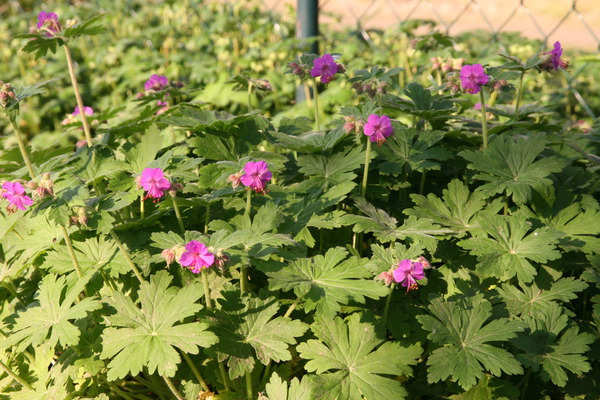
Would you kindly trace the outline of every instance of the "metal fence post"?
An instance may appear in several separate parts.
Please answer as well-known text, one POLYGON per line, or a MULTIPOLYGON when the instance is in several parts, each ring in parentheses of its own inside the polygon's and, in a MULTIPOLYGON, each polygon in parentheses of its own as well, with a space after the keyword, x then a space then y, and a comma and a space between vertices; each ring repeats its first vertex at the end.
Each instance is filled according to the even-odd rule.
MULTIPOLYGON (((318 24, 319 9, 318 0, 297 0, 297 16, 296 35, 301 41, 312 40, 310 47, 310 53, 319 54, 319 45, 316 39, 319 35, 318 24)), ((296 88, 296 103, 301 102, 306 100, 304 91, 302 87, 296 88)))

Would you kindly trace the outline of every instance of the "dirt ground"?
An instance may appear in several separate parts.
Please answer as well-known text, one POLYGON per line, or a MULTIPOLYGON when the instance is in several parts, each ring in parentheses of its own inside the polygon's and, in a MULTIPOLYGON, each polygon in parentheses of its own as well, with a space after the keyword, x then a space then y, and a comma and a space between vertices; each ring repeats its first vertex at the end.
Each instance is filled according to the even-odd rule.
MULTIPOLYGON (((475 29, 484 29, 490 31, 520 31, 525 37, 542 39, 547 36, 549 45, 558 39, 565 49, 572 48, 584 49, 590 51, 598 51, 600 44, 600 0, 595 0, 319 0, 320 22, 334 27, 338 25, 356 25, 356 21, 360 20, 364 28, 386 28, 406 19, 413 18, 433 19, 439 22, 441 27, 447 27, 449 35, 475 29)), ((300 0, 263 0, 262 4, 265 9, 278 11, 288 18, 293 18, 288 11, 295 8, 300 0)))

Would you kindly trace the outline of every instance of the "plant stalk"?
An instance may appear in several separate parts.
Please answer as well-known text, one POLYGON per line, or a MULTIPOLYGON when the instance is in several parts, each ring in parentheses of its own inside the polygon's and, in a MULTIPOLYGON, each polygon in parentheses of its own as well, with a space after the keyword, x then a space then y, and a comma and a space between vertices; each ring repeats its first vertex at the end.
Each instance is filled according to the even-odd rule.
POLYGON ((368 173, 370 161, 371 146, 371 142, 368 138, 367 141, 367 145, 365 159, 365 164, 361 189, 361 194, 364 198, 366 194, 366 193, 368 178, 368 173))
POLYGON ((252 191, 249 187, 247 190, 247 195, 245 212, 250 218, 251 206, 252 191))
POLYGON ((230 391, 230 389, 228 381, 228 375, 223 362, 220 361, 218 362, 219 368, 223 382, 226 391, 230 391))
POLYGON ((34 390, 32 386, 27 383, 24 379, 19 376, 14 372, 5 364, 1 361, 0 362, 0 368, 3 370, 11 377, 22 386, 29 390, 34 390))
POLYGON ((488 139, 487 122, 486 111, 485 98, 484 94, 483 89, 478 93, 480 93, 481 109, 482 130, 483 138, 483 149, 486 149, 488 144, 488 139))
POLYGON ((209 391, 209 388, 205 381, 191 359, 188 354, 181 350, 180 351, 184 359, 192 371, 195 376, 198 380, 204 391, 209 391))
POLYGON ((134 274, 141 284, 144 280, 138 269, 135 265, 124 246, 112 228, 110 234, 115 242, 117 246, 129 265, 134 273, 134 274))
POLYGON ((162 375, 162 377, 171 391, 175 396, 178 400, 186 400, 185 397, 182 396, 176 388, 172 381, 166 375, 162 375))
POLYGON ((208 203, 206 207, 206 211, 204 227, 204 234, 207 234, 208 232, 208 228, 210 221, 210 215, 211 203, 208 203))
POLYGON ((185 233, 185 227, 183 222, 182 217, 177 201, 176 196, 172 196, 173 207, 175 212, 181 233, 183 236, 185 233))
POLYGON ((517 96, 516 103, 515 107, 514 120, 517 121, 521 100, 522 94, 523 82, 525 74, 525 71, 522 71, 522 72, 519 79, 518 91, 517 96))
POLYGON ((210 290, 208 280, 208 269, 206 268, 202 268, 201 272, 206 303, 206 305, 207 309, 211 310, 212 308, 212 302, 210 294, 210 290))
POLYGON ((320 122, 319 111, 318 86, 316 78, 314 78, 312 84, 313 88, 314 104, 313 102, 314 110, 316 127, 316 131, 320 133, 320 122))
POLYGON ((287 310, 283 317, 286 318, 288 318, 297 306, 299 303, 301 299, 298 297, 287 310))
POLYGON ((247 400, 253 400, 252 378, 251 373, 251 372, 246 371, 245 377, 246 379, 246 396, 247 400))
POLYGON ((87 117, 84 111, 84 105, 81 96, 74 68, 74 65, 69 48, 65 43, 63 47, 65 51, 69 72, 77 103, 82 119, 86 140, 88 147, 92 148, 92 140, 91 133, 87 117))
POLYGON ((68 232, 65 227, 61 225, 61 228, 70 256, 76 271, 77 275, 79 279, 82 279, 83 277, 81 270, 80 265, 78 261, 68 232))
POLYGON ((386 300, 382 322, 385 328, 385 326, 387 322, 389 310, 391 303, 392 296, 394 288, 394 284, 390 288, 389 293, 386 300))
POLYGON ((30 179, 34 179, 36 175, 28 155, 27 152, 26 147, 23 140, 19 130, 18 126, 15 121, 11 121, 15 134, 22 157, 27 167, 29 175, 30 175, 30 179))

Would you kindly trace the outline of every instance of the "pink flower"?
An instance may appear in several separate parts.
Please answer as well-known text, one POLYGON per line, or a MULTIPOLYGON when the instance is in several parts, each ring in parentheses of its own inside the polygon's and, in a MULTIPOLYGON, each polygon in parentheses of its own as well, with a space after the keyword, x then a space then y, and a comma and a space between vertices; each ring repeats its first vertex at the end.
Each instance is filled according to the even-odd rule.
POLYGON ((181 265, 187 268, 194 273, 199 273, 202 268, 209 268, 214 263, 215 255, 209 252, 204 244, 194 240, 193 240, 186 244, 185 249, 186 250, 181 256, 179 261, 181 265))
POLYGON ((160 198, 164 195, 163 191, 168 190, 171 185, 168 179, 165 178, 162 169, 158 168, 145 168, 143 172, 139 181, 140 186, 149 193, 146 197, 156 198, 160 198))
POLYGON ((145 90, 152 90, 157 91, 162 90, 166 88, 169 82, 167 78, 164 76, 154 74, 145 82, 144 86, 145 90))
POLYGON ((334 76, 338 71, 338 65, 330 54, 326 54, 321 57, 315 59, 313 63, 313 67, 311 71, 311 76, 315 78, 320 76, 323 83, 328 83, 332 80, 334 76))
MULTIPOLYGON (((94 113, 93 109, 90 107, 84 106, 84 114, 90 116, 94 114, 94 113)), ((76 116, 80 114, 80 110, 78 106, 76 107, 75 107, 74 111, 71 115, 76 116)))
POLYGON ((263 161, 254 162, 250 161, 251 162, 247 162, 244 168, 244 175, 241 176, 240 180, 243 185, 250 188, 256 192, 264 194, 267 183, 272 179, 272 173, 268 169, 267 163, 263 161))
POLYGON ((156 115, 159 115, 163 113, 168 110, 168 102, 164 101, 158 101, 157 105, 160 107, 161 107, 156 113, 156 115))
POLYGON ((463 66, 460 73, 460 77, 462 85, 465 91, 469 93, 474 94, 478 93, 481 89, 481 85, 485 85, 489 80, 489 76, 485 74, 482 64, 475 64, 473 65, 467 65, 463 66))
POLYGON ((17 209, 22 210, 26 210, 26 206, 29 206, 33 204, 33 202, 31 198, 25 194, 25 190, 21 183, 17 182, 5 182, 2 186, 2 197, 8 200, 9 204, 7 207, 7 211, 10 213, 16 212, 17 209))
POLYGON ((394 280, 394 278, 393 271, 387 270, 379 274, 375 279, 377 281, 383 281, 386 286, 390 286, 394 280))
POLYGON ((38 22, 36 26, 38 30, 44 30, 46 36, 53 36, 61 30, 60 23, 59 23, 57 14, 52 12, 48 13, 41 11, 38 15, 38 22))
POLYGON ((563 53, 563 50, 559 41, 555 41, 553 49, 549 52, 545 52, 541 53, 542 58, 543 62, 540 68, 546 71, 558 71, 558 69, 565 69, 569 66, 569 61, 564 61, 561 57, 563 53))
POLYGON ((423 279, 425 276, 423 269, 423 265, 419 262, 414 262, 407 259, 403 259, 399 264, 397 268, 393 272, 395 282, 402 282, 402 286, 407 288, 407 294, 408 291, 417 287, 417 281, 423 279))
POLYGON ((387 137, 391 136, 393 132, 393 128, 389 117, 384 115, 381 117, 375 114, 372 114, 368 117, 367 122, 364 126, 364 134, 369 137, 370 142, 377 142, 379 145, 385 141, 387 137))

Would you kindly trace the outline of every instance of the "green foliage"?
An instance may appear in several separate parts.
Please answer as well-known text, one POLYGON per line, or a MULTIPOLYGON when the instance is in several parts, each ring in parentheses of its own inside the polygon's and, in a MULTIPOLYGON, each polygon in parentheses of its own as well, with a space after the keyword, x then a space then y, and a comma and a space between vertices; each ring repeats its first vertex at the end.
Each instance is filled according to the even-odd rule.
POLYGON ((367 260, 353 256, 347 259, 348 252, 342 248, 337 247, 328 250, 325 254, 310 258, 297 260, 276 270, 266 271, 269 281, 269 289, 274 290, 293 291, 297 297, 305 300, 304 307, 306 313, 315 310, 317 315, 326 318, 332 318, 340 311, 341 307, 351 301, 365 304, 365 297, 377 299, 387 295, 388 291, 385 287, 373 281, 369 272, 365 267, 367 260))
POLYGON ((288 347, 296 343, 296 338, 303 335, 309 326, 299 321, 283 317, 275 317, 280 307, 274 297, 264 298, 252 296, 240 296, 238 292, 223 292, 224 299, 219 300, 221 308, 214 311, 215 322, 212 326, 212 330, 219 336, 219 343, 208 350, 215 355, 219 361, 227 361, 230 377, 235 378, 251 372, 255 366, 255 359, 266 365, 272 361, 289 361, 292 357, 288 347))
POLYGON ((309 372, 316 372, 315 381, 318 385, 316 389, 317 396, 324 399, 333 399, 340 398, 351 399, 374 398, 405 398, 406 392, 401 383, 382 375, 410 375, 412 371, 410 366, 415 364, 422 351, 418 344, 407 345, 385 340, 385 332, 381 325, 374 323, 373 318, 366 314, 354 313, 345 319, 338 318, 332 319, 318 317, 311 326, 312 331, 318 340, 311 339, 297 347, 301 357, 308 360, 305 369, 309 372))
POLYGON ((500 376, 503 372, 507 374, 521 374, 523 370, 519 362, 505 349, 489 344, 489 342, 504 342, 516 336, 521 326, 517 321, 511 321, 506 318, 498 318, 488 321, 492 315, 492 305, 481 295, 451 301, 446 301, 439 298, 432 300, 428 309, 432 315, 421 315, 417 317, 423 328, 430 332, 427 338, 442 346, 433 350, 428 358, 428 381, 432 383, 452 377, 462 388, 468 389, 476 385, 478 381, 484 377, 484 369, 488 371, 495 376, 500 376))
POLYGON ((187 318, 193 316, 203 307, 195 302, 203 295, 201 285, 194 284, 181 288, 170 286, 172 278, 167 271, 161 271, 151 277, 150 283, 142 283, 138 292, 138 303, 120 292, 115 291, 107 298, 108 304, 115 309, 116 313, 107 317, 109 325, 102 334, 103 349, 101 355, 101 359, 110 359, 107 376, 109 380, 121 379, 130 374, 137 375, 145 366, 150 374, 158 371, 159 375, 174 376, 181 359, 176 349, 192 354, 197 354, 200 348, 209 347, 220 341, 215 334, 207 330, 209 324, 200 322, 181 322, 187 318))

